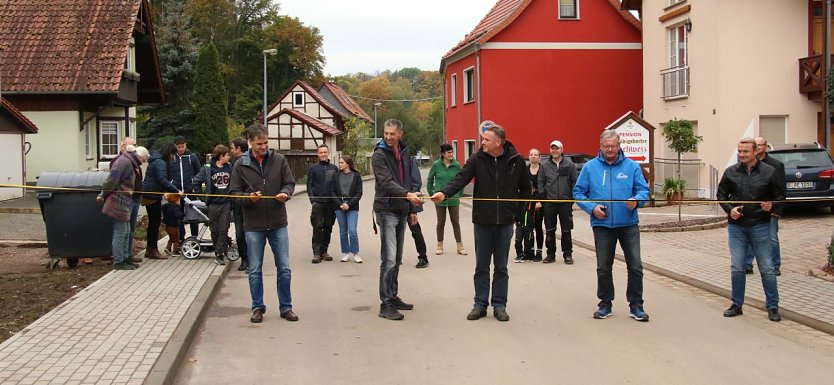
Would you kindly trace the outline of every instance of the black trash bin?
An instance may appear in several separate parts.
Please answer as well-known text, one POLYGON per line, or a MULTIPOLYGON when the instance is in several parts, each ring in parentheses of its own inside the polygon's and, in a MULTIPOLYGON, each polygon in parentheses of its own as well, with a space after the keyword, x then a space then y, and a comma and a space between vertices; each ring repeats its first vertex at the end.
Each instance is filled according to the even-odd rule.
POLYGON ((37 196, 46 228, 48 252, 53 259, 52 268, 57 267, 58 258, 65 257, 69 266, 78 265, 78 258, 87 257, 106 257, 112 254, 111 244, 112 240, 113 220, 101 213, 102 205, 95 200, 109 174, 105 172, 45 172, 39 175, 37 187, 53 187, 75 189, 82 189, 80 191, 53 189, 45 190, 37 190, 37 196))

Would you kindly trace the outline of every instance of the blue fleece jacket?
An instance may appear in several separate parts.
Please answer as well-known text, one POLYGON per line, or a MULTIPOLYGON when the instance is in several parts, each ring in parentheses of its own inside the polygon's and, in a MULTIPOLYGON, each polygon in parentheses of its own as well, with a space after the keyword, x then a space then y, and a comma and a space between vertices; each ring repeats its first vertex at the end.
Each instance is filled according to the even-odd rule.
POLYGON ((612 165, 606 162, 600 149, 598 156, 589 161, 583 166, 573 191, 574 200, 591 200, 584 202, 577 202, 580 208, 590 214, 591 226, 600 226, 614 228, 631 226, 639 223, 637 210, 628 209, 625 202, 592 202, 596 200, 625 200, 633 198, 638 200, 638 207, 643 207, 649 197, 650 190, 639 165, 634 161, 625 157, 621 149, 617 159, 612 165), (607 218, 599 219, 592 214, 593 209, 600 204, 607 207, 607 218))

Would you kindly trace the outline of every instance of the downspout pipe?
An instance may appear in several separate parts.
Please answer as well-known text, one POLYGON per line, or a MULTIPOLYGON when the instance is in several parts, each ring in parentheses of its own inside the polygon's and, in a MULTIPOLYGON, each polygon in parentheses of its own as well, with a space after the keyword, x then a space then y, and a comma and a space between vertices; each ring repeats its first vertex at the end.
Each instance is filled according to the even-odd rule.
POLYGON ((832 0, 826 0, 824 9, 825 15, 825 27, 824 54, 825 64, 823 72, 823 78, 825 80, 823 96, 823 106, 824 128, 826 148, 832 153, 831 130, 831 96, 828 91, 828 77, 831 71, 831 33, 831 10, 832 0))
POLYGON ((475 124, 476 129, 476 133, 475 137, 476 141, 476 149, 477 147, 477 141, 479 141, 480 133, 479 128, 478 128, 482 120, 482 109, 481 86, 481 46, 479 42, 475 42, 476 68, 475 67, 476 85, 477 89, 476 93, 477 115, 477 120, 475 124))

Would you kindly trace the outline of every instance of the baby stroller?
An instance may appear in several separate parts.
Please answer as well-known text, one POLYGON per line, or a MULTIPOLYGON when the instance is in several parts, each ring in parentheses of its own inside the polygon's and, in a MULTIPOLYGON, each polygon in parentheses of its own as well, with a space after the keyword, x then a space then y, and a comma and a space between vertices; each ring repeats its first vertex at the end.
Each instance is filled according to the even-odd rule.
MULTIPOLYGON (((194 223, 201 224, 197 236, 190 236, 184 239, 180 248, 181 255, 189 259, 194 259, 199 257, 202 252, 210 252, 214 251, 214 247, 210 238, 205 239, 204 236, 208 228, 209 218, 204 212, 207 208, 207 204, 199 199, 190 199, 186 197, 182 200, 185 204, 183 222, 187 224, 194 223)), ((228 239, 228 244, 227 257, 230 261, 234 261, 240 258, 237 246, 232 238, 227 235, 228 239)))

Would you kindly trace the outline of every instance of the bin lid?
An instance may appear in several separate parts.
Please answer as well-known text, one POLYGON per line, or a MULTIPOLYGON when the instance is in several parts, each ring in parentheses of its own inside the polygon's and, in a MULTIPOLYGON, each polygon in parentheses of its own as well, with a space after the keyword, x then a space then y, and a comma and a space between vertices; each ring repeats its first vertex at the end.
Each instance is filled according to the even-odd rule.
POLYGON ((83 188, 90 189, 99 189, 106 180, 109 174, 108 172, 96 171, 86 171, 82 172, 42 172, 38 178, 37 187, 83 188))

